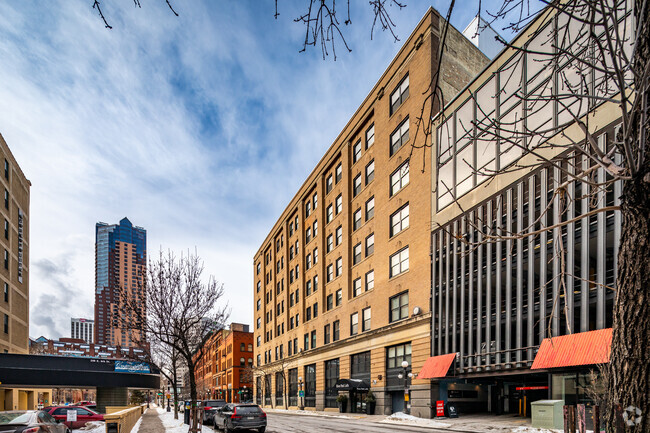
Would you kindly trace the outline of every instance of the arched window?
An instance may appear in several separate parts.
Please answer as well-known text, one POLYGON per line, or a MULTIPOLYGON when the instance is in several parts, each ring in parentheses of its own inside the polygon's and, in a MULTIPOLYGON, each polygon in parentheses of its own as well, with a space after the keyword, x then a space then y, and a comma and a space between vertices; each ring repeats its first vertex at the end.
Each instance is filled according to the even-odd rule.
POLYGON ((243 357, 241 358, 240 359, 240 364, 241 366, 245 366, 245 358, 243 357))

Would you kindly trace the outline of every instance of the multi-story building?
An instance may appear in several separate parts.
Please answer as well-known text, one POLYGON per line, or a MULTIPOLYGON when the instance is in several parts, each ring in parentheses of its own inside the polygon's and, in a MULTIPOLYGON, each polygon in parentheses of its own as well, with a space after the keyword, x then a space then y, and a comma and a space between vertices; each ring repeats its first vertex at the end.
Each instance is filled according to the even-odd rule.
POLYGON ((203 399, 223 399, 229 402, 243 402, 252 398, 252 375, 254 351, 253 346, 253 333, 249 331, 249 325, 232 322, 229 328, 213 332, 203 345, 203 356, 196 361, 195 376, 198 398, 203 399))
POLYGON ((88 343, 92 343, 94 335, 94 320, 82 318, 71 318, 71 338, 76 339, 81 339, 88 343))
MULTIPOLYGON (((551 8, 541 13, 527 28, 478 75, 433 119, 436 132, 431 160, 433 193, 432 198, 432 357, 418 377, 431 378, 433 399, 455 403, 462 412, 482 411, 530 414, 530 402, 541 398, 563 399, 568 405, 589 400, 589 368, 608 359, 622 215, 613 206, 618 205, 622 187, 620 180, 601 188, 609 176, 586 155, 570 153, 572 144, 585 140, 585 134, 574 122, 574 116, 588 116, 587 124, 605 153, 611 151, 620 119, 620 107, 604 98, 609 92, 602 73, 583 66, 589 62, 576 61, 590 55, 585 38, 592 32, 578 18, 568 19, 569 13, 579 18, 585 7, 558 14, 551 8), (566 63, 550 57, 561 50, 576 58, 566 63), (593 175, 574 180, 575 173, 592 171, 593 175), (559 351, 552 358, 548 351, 559 351)), ((621 37, 632 32, 629 11, 620 15, 621 37)))
MULTIPOLYGON (((363 384, 349 389, 352 411, 362 410, 364 396, 370 387, 376 396, 378 413, 400 410, 404 404, 404 380, 400 375, 405 360, 409 370, 418 371, 430 354, 430 209, 431 165, 423 163, 423 151, 414 148, 426 148, 425 135, 416 129, 437 64, 441 29, 444 21, 436 10, 430 9, 276 222, 254 257, 254 302, 256 366, 256 402, 266 405, 283 405, 286 399, 291 407, 303 406, 320 410, 336 407, 336 398, 346 379, 363 379, 346 383, 363 384), (304 387, 304 400, 298 401, 298 387, 304 387)), ((442 58, 440 84, 447 98, 459 91, 489 60, 456 29, 450 27, 446 47, 452 54, 442 58)), ((429 416, 430 382, 415 379, 412 384, 413 412, 422 416, 429 416)))
POLYGON ((145 350, 137 347, 124 347, 89 343, 82 339, 70 338, 61 338, 57 340, 51 340, 41 336, 37 339, 33 340, 30 339, 30 353, 36 354, 87 357, 93 357, 109 359, 129 359, 133 360, 140 359, 146 360, 147 356, 145 350))
POLYGON ((142 290, 146 266, 146 229, 132 225, 128 218, 123 218, 119 224, 111 225, 101 222, 96 224, 96 282, 95 305, 95 329, 94 340, 96 344, 126 347, 138 346, 141 339, 138 331, 130 329, 124 327, 124 320, 131 319, 124 316, 122 305, 125 301, 122 296, 128 296, 137 299, 143 299, 142 290))
POLYGON ((0 333, 0 352, 9 353, 28 353, 29 299, 29 224, 30 192, 31 182, 27 180, 2 136, 0 134, 0 152, 3 163, 0 179, 0 186, 3 190, 3 204, 0 208, 0 217, 4 222, 4 231, 0 239, 0 247, 3 261, 0 267, 0 278, 3 290, 2 300, 0 302, 0 313, 3 327, 0 333))

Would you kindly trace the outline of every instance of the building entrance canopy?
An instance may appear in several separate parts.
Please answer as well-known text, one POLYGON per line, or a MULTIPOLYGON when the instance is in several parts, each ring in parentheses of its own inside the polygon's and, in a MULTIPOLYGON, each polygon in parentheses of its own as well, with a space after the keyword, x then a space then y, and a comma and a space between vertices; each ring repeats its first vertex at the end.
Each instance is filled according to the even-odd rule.
POLYGON ((366 381, 359 379, 340 379, 336 382, 335 386, 338 391, 353 391, 366 392, 370 389, 370 385, 366 381))
POLYGON ((604 329, 543 339, 530 370, 588 365, 608 363, 610 358, 612 334, 612 328, 604 329))
POLYGON ((445 377, 450 367, 456 356, 457 355, 454 353, 430 357, 429 357, 422 368, 418 376, 419 379, 429 379, 445 377))

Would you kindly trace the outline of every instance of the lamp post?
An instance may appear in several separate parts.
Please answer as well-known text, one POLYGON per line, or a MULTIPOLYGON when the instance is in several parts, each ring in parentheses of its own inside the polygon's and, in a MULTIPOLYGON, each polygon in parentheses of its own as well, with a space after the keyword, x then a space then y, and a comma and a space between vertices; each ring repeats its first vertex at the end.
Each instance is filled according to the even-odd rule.
POLYGON ((299 410, 304 410, 303 398, 302 393, 302 389, 303 385, 302 376, 298 377, 299 395, 299 410))
MULTIPOLYGON (((245 385, 243 385, 243 392, 242 394, 243 398, 243 402, 246 402, 248 400, 247 395, 247 386, 245 385)), ((240 396, 240 401, 241 403, 242 399, 240 396)))
POLYGON ((403 373, 398 374, 398 379, 404 379, 404 414, 410 414, 409 405, 409 400, 410 402, 409 396, 408 379, 413 377, 413 373, 408 371, 409 364, 408 361, 404 360, 401 365, 403 369, 403 373))

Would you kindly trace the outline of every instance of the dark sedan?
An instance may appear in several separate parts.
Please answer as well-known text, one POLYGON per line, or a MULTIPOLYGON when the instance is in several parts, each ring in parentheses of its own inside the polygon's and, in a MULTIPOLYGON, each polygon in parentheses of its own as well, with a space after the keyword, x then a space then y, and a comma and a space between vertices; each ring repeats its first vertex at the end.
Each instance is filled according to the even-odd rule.
POLYGON ((267 416, 260 406, 253 404, 231 404, 229 403, 217 410, 214 416, 214 426, 219 429, 223 429, 225 433, 229 433, 238 430, 256 430, 260 433, 264 433, 267 425, 267 416))
POLYGON ((5 433, 70 433, 69 429, 66 425, 58 423, 50 414, 44 411, 36 410, 24 411, 4 411, 0 412, 0 432, 5 433))
POLYGON ((226 401, 222 399, 216 400, 204 400, 202 405, 204 410, 203 421, 204 424, 214 424, 214 416, 217 410, 225 405, 226 401))

